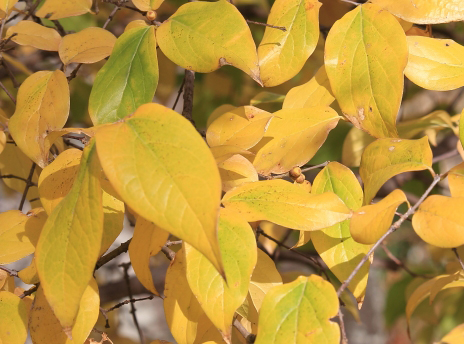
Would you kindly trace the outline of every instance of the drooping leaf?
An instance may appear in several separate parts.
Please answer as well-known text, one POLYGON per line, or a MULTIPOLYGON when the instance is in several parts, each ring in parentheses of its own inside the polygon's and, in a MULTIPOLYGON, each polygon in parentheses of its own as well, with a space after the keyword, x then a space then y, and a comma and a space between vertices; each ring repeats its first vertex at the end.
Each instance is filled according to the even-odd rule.
POLYGON ((13 34, 17 34, 10 39, 20 45, 31 46, 41 50, 52 51, 58 51, 60 43, 62 39, 59 33, 54 29, 46 27, 32 21, 21 21, 13 26, 9 26, 5 38, 11 37, 13 34))
POLYGON ((222 201, 225 206, 232 208, 237 211, 249 222, 265 220, 281 225, 288 228, 310 231, 318 230, 330 226, 347 219, 351 217, 351 212, 335 194, 331 193, 326 193, 319 195, 311 195, 301 188, 287 181, 277 179, 275 180, 261 181, 242 185, 230 191, 225 194, 222 201))
POLYGON ((356 242, 368 245, 373 244, 376 242, 386 233, 390 226, 394 217, 397 207, 404 202, 408 202, 406 196, 403 191, 398 189, 393 191, 387 196, 375 204, 363 206, 353 213, 351 220, 350 229, 351 235, 356 242))
POLYGON ((464 3, 459 0, 416 0, 412 1, 404 0, 372 0, 373 3, 385 8, 390 12, 396 16, 410 22, 420 24, 434 24, 451 22, 464 20, 464 3))
POLYGON ((451 194, 451 196, 456 197, 464 197, 464 163, 462 163, 452 168, 448 173, 448 181, 451 194))
POLYGON ((135 114, 117 123, 101 127, 96 133, 97 147, 103 169, 114 188, 127 204, 141 216, 192 245, 206 256, 218 270, 222 271, 217 235, 217 221, 221 190, 220 176, 214 159, 206 144, 191 124, 179 114, 158 104, 147 104, 138 108, 135 114), (119 142, 116 150, 114 142, 119 142))
POLYGON ((47 218, 47 215, 42 208, 36 208, 25 214, 18 210, 11 210, 0 214, 0 264, 7 264, 23 258, 34 252, 43 226, 47 218))
POLYGON ((156 48, 156 43, 153 26, 145 26, 132 29, 124 33, 117 39, 110 57, 106 64, 101 68, 96 77, 89 99, 89 113, 94 125, 114 122, 132 113, 141 105, 152 101, 158 83, 159 75, 156 48))
POLYGON ((295 76, 303 67, 306 61, 313 52, 316 47, 319 37, 319 11, 321 4, 318 0, 276 0, 272 7, 266 24, 275 26, 286 27, 285 31, 270 27, 266 27, 263 38, 258 48, 258 55, 261 78, 265 87, 271 87, 281 84, 295 76))
POLYGON ((398 137, 395 125, 396 119, 403 93, 403 72, 407 62, 408 50, 405 33, 395 17, 373 4, 368 3, 357 7, 348 13, 332 27, 327 38, 325 49, 325 66, 332 90, 342 110, 345 117, 357 127, 366 131, 374 137, 398 137))
POLYGON ((129 253, 131 264, 138 279, 142 284, 146 288, 154 294, 159 296, 159 294, 154 285, 149 263, 150 257, 155 255, 160 252, 163 246, 166 242, 169 236, 169 233, 152 223, 140 217, 137 220, 132 240, 129 246, 129 253))
POLYGON ((330 283, 315 275, 307 277, 300 276, 293 282, 275 287, 268 292, 264 299, 260 312, 257 338, 255 344, 271 343, 278 344, 288 343, 289 339, 296 344, 325 344, 338 343, 340 339, 339 325, 329 320, 337 314, 339 305, 338 298, 335 290, 330 283))
POLYGON ((261 140, 264 135, 272 116, 269 112, 260 109, 253 106, 243 106, 224 112, 209 125, 206 134, 206 139, 210 147, 225 145, 229 145, 236 146, 243 149, 248 149, 254 146, 261 140))
POLYGON ((79 302, 92 276, 101 245, 103 226, 102 192, 100 184, 101 169, 99 163, 94 140, 84 149, 77 175, 71 190, 53 210, 43 228, 36 250, 36 264, 42 286, 48 302, 65 331, 69 334, 75 321, 79 308, 79 302))
MULTIPOLYGON (((67 35, 63 38, 59 47, 59 55, 62 62, 66 65, 73 63, 92 63, 100 61, 110 55, 116 42, 116 38, 110 31, 97 27, 89 27, 77 33, 67 35)), ((121 60, 119 64, 123 64, 121 60)))
POLYGON ((293 88, 288 92, 283 103, 282 109, 299 108, 305 108, 319 106, 329 106, 334 102, 335 98, 331 90, 330 84, 324 65, 317 72, 314 77, 304 84, 293 88))
POLYGON ((252 150, 257 153, 253 163, 259 174, 266 175, 273 173, 278 174, 287 172, 295 166, 301 166, 307 163, 319 149, 325 141, 330 130, 336 126, 340 118, 334 110, 328 107, 319 106, 315 107, 302 109, 285 109, 276 112, 262 140, 252 150))
POLYGON ((447 334, 440 340, 439 344, 460 344, 462 341, 464 337, 464 324, 462 324, 457 326, 447 334))
POLYGON ((61 0, 46 0, 43 5, 36 11, 35 15, 41 18, 46 18, 50 20, 55 20, 68 17, 81 15, 86 13, 91 12, 92 0, 67 0, 64 2, 61 0))
POLYGON ((29 330, 34 344, 48 344, 52 343, 57 344, 84 343, 94 326, 98 318, 100 301, 97 282, 92 278, 86 287, 79 304, 79 310, 77 314, 76 319, 71 331, 73 340, 70 340, 63 331, 59 321, 56 317, 45 296, 42 286, 38 288, 33 306, 31 310, 29 321, 29 330))
POLYGON ((256 49, 250 30, 245 20, 235 6, 225 0, 215 2, 195 2, 184 4, 167 20, 158 28, 156 33, 159 46, 163 53, 172 61, 183 68, 202 73, 208 73, 216 70, 224 65, 231 65, 242 70, 260 84, 258 61, 256 49))
POLYGON ((433 155, 427 137, 416 140, 390 139, 379 139, 368 145, 363 153, 359 172, 364 184, 364 204, 368 204, 375 196, 377 192, 386 181, 398 174, 410 171, 418 171, 428 169, 433 173, 432 167, 432 161, 433 155))
POLYGON ((445 248, 452 248, 460 246, 464 244, 464 216, 458 209, 464 206, 464 198, 459 197, 450 197, 439 195, 432 195, 427 198, 419 207, 415 213, 412 220, 413 227, 415 231, 423 240, 432 245, 445 248))
POLYGON ((20 343, 25 343, 27 338, 27 325, 28 321, 27 316, 27 310, 26 303, 13 293, 8 291, 0 291, 0 342, 5 343, 13 343, 11 344, 20 343))
MULTIPOLYGON (((464 46, 461 45, 450 39, 439 39, 417 36, 408 36, 407 40, 409 48, 409 56, 408 63, 405 70, 405 75, 414 83, 426 89, 441 91, 453 90, 464 86, 464 46)), ((463 8, 463 18, 464 16, 464 6, 463 8)))
MULTIPOLYGON (((350 222, 353 221, 349 219, 319 231, 311 232, 310 236, 314 247, 328 267, 340 281, 346 280, 362 258, 366 255, 371 246, 360 244, 354 241, 350 234, 350 222)), ((334 192, 345 204, 349 208, 354 211, 361 207, 363 198, 363 193, 360 185, 354 173, 348 168, 336 162, 330 162, 316 177, 313 183, 311 194, 317 195, 326 192, 334 192)), ((348 286, 357 300, 360 302, 364 299, 369 271, 370 262, 366 262, 352 280, 348 286)))
POLYGON ((213 323, 222 333, 225 338, 230 338, 233 318, 235 312, 245 299, 247 294, 251 276, 257 260, 256 238, 249 224, 232 210, 222 208, 220 212, 218 238, 227 282, 222 278, 212 264, 198 251, 188 244, 185 245, 186 275, 190 287, 203 309, 213 323))
POLYGON ((246 158, 241 155, 237 154, 218 164, 218 167, 221 178, 222 184, 222 190, 226 192, 232 189, 237 186, 250 182, 257 182, 259 179, 258 175, 252 163, 246 158))
POLYGON ((146 11, 154 11, 158 9, 163 2, 165 0, 132 0, 133 4, 140 10, 145 12, 146 11))

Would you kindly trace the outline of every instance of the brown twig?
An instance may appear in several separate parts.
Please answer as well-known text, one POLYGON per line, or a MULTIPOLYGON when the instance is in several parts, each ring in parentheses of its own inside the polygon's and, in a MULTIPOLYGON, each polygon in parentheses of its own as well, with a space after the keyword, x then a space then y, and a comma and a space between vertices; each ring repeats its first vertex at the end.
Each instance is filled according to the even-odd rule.
POLYGON ((179 89, 174 103, 172 107, 172 110, 175 110, 176 107, 180 98, 180 96, 182 93, 185 83, 185 76, 182 81, 181 85, 179 89))
POLYGON ((25 17, 22 19, 23 21, 28 19, 29 17, 33 15, 36 9, 41 2, 41 0, 37 0, 30 8, 27 13, 25 17))
POLYGON ((121 244, 119 247, 104 255, 97 261, 95 268, 95 270, 97 270, 104 265, 118 256, 128 251, 129 245, 132 239, 129 239, 129 240, 121 244))
POLYGON ((169 247, 163 246, 161 250, 161 252, 163 252, 167 258, 171 261, 175 258, 175 252, 168 248, 169 247))
POLYGON ((247 19, 246 22, 250 24, 252 24, 264 26, 280 30, 285 32, 287 31, 286 27, 278 26, 273 25, 261 22, 258 22, 250 20, 247 19))
POLYGON ((127 304, 132 303, 139 302, 137 301, 151 300, 156 296, 154 295, 149 295, 151 296, 135 299, 129 299, 121 302, 108 309, 103 309, 105 308, 100 307, 100 311, 103 316, 105 319, 105 328, 110 328, 109 324, 109 320, 107 314, 108 313, 127 304))
POLYGON ((183 92, 183 99, 184 101, 182 115, 187 119, 194 125, 193 116, 193 106, 194 88, 195 72, 187 69, 186 68, 185 72, 183 92))
POLYGON ((452 250, 455 254, 463 270, 464 270, 464 263, 463 261, 459 255, 458 250, 457 252, 457 248, 453 248, 452 250))
POLYGON ((18 277, 18 271, 13 269, 10 269, 4 266, 1 266, 0 264, 0 270, 2 270, 6 272, 11 276, 16 277, 18 277))
MULTIPOLYGON (((316 165, 311 166, 301 169, 301 173, 303 173, 316 169, 323 168, 329 164, 330 162, 331 161, 326 161, 326 162, 316 165)), ((283 174, 275 175, 268 178, 269 179, 279 179, 289 177, 289 173, 285 173, 283 174)))
POLYGON ((341 339, 341 344, 348 344, 348 340, 347 338, 345 325, 344 320, 344 316, 340 307, 338 313, 339 322, 341 333, 342 338, 341 339))
POLYGON ((57 30, 60 34, 60 35, 64 37, 64 36, 68 35, 67 34, 65 30, 61 24, 58 20, 52 20, 52 21, 54 24, 57 30))
MULTIPOLYGON (((15 179, 23 181, 27 183, 27 179, 14 175, 9 174, 7 175, 0 175, 0 179, 15 179)), ((38 185, 34 183, 30 183, 33 184, 30 186, 36 186, 38 185)))
POLYGON ((5 92, 7 94, 14 104, 16 104, 16 99, 14 97, 4 85, 0 80, 0 86, 5 92))
POLYGON ((388 248, 384 242, 381 243, 382 248, 386 254, 389 259, 394 262, 397 266, 401 268, 408 273, 413 277, 420 277, 424 278, 429 279, 433 278, 435 276, 431 276, 423 274, 419 274, 412 271, 399 259, 395 256, 393 254, 388 248))
POLYGON ((248 331, 236 318, 233 323, 234 326, 238 331, 245 339, 247 344, 250 344, 255 342, 256 336, 248 331))
MULTIPOLYGON (((12 82, 14 87, 17 88, 21 85, 20 84, 17 80, 13 72, 10 67, 4 59, 2 57, 1 62, 1 63, 7 72, 12 82)), ((8 38, 8 39, 12 39, 11 38, 13 35, 8 38)))
POLYGON ((18 297, 21 299, 22 299, 26 297, 27 296, 31 295, 35 292, 36 292, 40 284, 41 283, 38 283, 31 288, 25 291, 23 291, 25 292, 18 297))
POLYGON ((36 164, 37 163, 33 162, 29 175, 26 181, 26 185, 23 193, 22 196, 19 207, 19 210, 22 211, 30 186, 36 185, 32 182, 32 180, 36 166, 36 164))
POLYGON ((167 241, 165 245, 163 246, 167 247, 171 247, 170 246, 182 244, 183 241, 182 240, 179 240, 175 241, 167 241))

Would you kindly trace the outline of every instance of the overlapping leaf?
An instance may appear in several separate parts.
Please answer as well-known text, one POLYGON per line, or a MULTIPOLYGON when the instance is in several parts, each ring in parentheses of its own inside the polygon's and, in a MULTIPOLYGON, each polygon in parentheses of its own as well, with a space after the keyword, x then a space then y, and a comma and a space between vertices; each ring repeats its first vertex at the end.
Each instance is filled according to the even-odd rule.
POLYGON ((239 154, 245 157, 251 158, 254 154, 252 153, 236 146, 224 145, 223 146, 219 146, 211 147, 211 152, 213 155, 215 159, 217 164, 221 164, 223 162, 227 160, 235 155, 239 154))
POLYGON ((163 2, 165 0, 134 0, 132 1, 137 8, 142 11, 146 11, 157 10, 163 2))
POLYGON ((0 342, 5 343, 22 343, 26 342, 27 336, 27 325, 28 321, 27 316, 27 308, 26 303, 13 293, 8 291, 0 291, 0 342))
POLYGON ((36 16, 53 20, 74 16, 76 16, 91 12, 92 4, 92 0, 67 0, 64 2, 61 0, 46 0, 42 6, 35 12, 36 16))
POLYGON ((239 185, 250 182, 256 182, 259 180, 258 175, 252 163, 248 159, 241 155, 237 154, 218 164, 218 167, 221 178, 222 186, 222 190, 226 192, 230 190, 239 185))
POLYGON ((450 170, 448 174, 448 181, 451 194, 454 197, 464 197, 464 163, 461 163, 450 170))
POLYGON ((1 0, 0 3, 0 10, 6 13, 9 13, 13 8, 18 1, 19 0, 1 0))
POLYGON ((11 40, 21 45, 25 45, 34 47, 38 49, 50 51, 58 51, 61 40, 62 39, 59 33, 54 29, 45 27, 32 21, 21 21, 13 26, 9 27, 6 34, 6 38, 10 37, 14 34, 17 34, 11 40))

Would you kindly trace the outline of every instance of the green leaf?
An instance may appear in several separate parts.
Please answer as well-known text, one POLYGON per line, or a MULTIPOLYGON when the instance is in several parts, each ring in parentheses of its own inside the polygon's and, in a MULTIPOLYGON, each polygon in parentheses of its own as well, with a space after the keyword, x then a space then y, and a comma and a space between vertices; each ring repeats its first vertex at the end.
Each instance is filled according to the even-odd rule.
POLYGON ((109 60, 100 70, 97 75, 89 99, 89 113, 94 125, 114 122, 134 112, 138 106, 152 101, 157 87, 159 77, 154 26, 134 28, 122 34, 117 40, 109 60))

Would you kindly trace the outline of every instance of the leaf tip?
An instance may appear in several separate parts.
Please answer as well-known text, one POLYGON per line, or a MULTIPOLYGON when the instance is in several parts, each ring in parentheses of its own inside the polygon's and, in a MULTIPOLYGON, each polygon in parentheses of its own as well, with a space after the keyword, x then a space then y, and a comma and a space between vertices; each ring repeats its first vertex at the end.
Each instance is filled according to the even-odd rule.
POLYGON ((67 326, 63 328, 63 330, 66 335, 69 339, 70 340, 72 341, 73 340, 72 335, 72 328, 71 326, 67 326))

